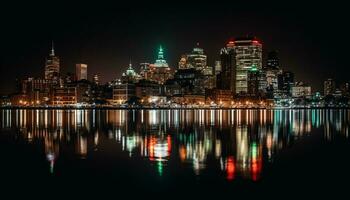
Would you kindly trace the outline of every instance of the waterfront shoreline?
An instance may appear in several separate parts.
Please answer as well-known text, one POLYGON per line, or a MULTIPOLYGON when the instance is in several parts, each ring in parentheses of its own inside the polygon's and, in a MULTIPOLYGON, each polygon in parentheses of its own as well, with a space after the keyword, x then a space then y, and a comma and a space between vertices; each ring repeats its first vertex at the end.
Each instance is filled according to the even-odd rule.
POLYGON ((303 109, 307 110, 312 109, 350 109, 350 107, 292 107, 294 108, 288 107, 236 107, 232 108, 222 107, 197 107, 193 108, 187 107, 180 107, 176 108, 170 107, 118 107, 110 106, 112 107, 107 106, 87 107, 66 106, 64 107, 51 107, 53 106, 45 107, 35 107, 29 106, 31 107, 25 106, 11 106, 9 107, 0 107, 1 110, 9 109, 13 110, 17 109, 36 110, 70 110, 72 109, 77 110, 95 110, 93 109, 102 110, 284 110, 303 109))

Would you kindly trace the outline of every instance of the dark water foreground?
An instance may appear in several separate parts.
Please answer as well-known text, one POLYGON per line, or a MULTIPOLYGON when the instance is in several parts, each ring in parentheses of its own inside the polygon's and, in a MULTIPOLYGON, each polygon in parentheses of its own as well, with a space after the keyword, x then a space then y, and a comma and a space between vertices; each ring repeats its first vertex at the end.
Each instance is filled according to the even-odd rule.
POLYGON ((1 161, 0 174, 2 183, 1 192, 13 195, 42 197, 63 196, 73 193, 78 196, 115 197, 128 196, 132 198, 186 198, 221 197, 252 196, 278 198, 329 195, 333 197, 350 194, 349 182, 350 174, 350 142, 349 135, 350 111, 345 110, 188 110, 31 110, 0 110, 0 157, 1 161))

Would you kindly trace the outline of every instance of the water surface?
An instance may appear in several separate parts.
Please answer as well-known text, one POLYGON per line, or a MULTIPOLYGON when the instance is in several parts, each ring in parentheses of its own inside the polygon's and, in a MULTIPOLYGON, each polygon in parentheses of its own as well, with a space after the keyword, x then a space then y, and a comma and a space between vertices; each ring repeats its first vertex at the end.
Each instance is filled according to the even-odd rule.
POLYGON ((294 187, 302 189, 314 187, 315 191, 339 184, 339 190, 343 191, 339 181, 349 176, 349 154, 350 150, 349 129, 350 110, 309 109, 303 110, 148 110, 45 110, 5 109, 0 111, 1 177, 12 184, 22 184, 19 188, 37 187, 32 184, 38 181, 38 189, 45 186, 46 190, 65 186, 68 191, 74 188, 83 188, 92 191, 98 191, 104 188, 108 188, 119 193, 138 194, 167 193, 174 194, 221 194, 261 192, 268 194, 270 190, 291 191, 294 187))

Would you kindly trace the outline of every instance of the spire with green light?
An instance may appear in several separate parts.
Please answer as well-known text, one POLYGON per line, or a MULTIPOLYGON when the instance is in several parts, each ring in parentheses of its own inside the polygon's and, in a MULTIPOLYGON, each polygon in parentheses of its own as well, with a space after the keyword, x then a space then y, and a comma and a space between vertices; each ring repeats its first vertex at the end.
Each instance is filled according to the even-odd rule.
POLYGON ((164 58, 164 51, 161 45, 159 48, 158 54, 158 58, 154 64, 156 67, 168 67, 168 65, 165 59, 164 58))
POLYGON ((163 60, 164 58, 164 54, 162 46, 160 44, 160 46, 158 54, 158 59, 163 60))

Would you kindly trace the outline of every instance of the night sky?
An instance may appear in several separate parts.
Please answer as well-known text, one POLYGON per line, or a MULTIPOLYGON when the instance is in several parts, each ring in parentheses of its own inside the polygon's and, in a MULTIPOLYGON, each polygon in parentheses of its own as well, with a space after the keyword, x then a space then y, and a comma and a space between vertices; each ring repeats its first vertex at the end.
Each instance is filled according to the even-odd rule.
POLYGON ((56 53, 61 58, 61 72, 74 72, 75 63, 83 62, 88 64, 89 78, 95 73, 99 73, 103 82, 110 81, 120 76, 127 67, 130 59, 135 67, 141 62, 154 62, 159 45, 163 46, 168 63, 176 68, 180 55, 190 51, 198 41, 208 55, 208 66, 213 66, 215 60, 219 60, 219 51, 231 37, 250 35, 260 38, 263 44, 264 58, 269 50, 279 50, 282 68, 295 72, 296 80, 310 83, 315 89, 320 90, 324 79, 332 77, 340 82, 350 79, 346 72, 349 65, 348 12, 347 5, 337 3, 333 1, 327 4, 319 3, 304 3, 307 1, 289 1, 254 3, 246 1, 240 2, 236 1, 208 3, 201 2, 191 3, 178 1, 171 3, 164 1, 157 1, 146 3, 120 4, 116 2, 101 5, 91 4, 87 1, 73 4, 52 1, 52 3, 25 4, 21 3, 4 4, 0 13, 1 21, 0 45, 1 57, 1 83, 0 94, 14 92, 16 77, 23 78, 30 76, 43 76, 45 58, 50 51, 51 40, 54 40, 56 53))

